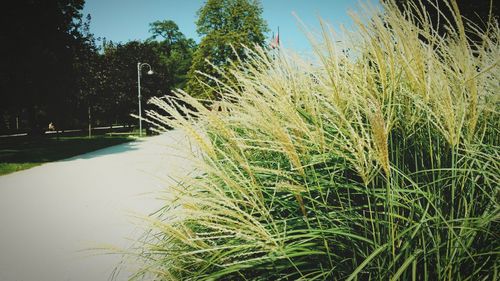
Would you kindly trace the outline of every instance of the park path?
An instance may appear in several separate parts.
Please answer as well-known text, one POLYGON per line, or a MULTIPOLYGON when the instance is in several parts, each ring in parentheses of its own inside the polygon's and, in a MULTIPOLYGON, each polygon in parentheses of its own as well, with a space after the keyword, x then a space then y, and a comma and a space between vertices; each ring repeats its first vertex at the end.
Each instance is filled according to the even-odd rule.
MULTIPOLYGON (((103 255, 99 252, 85 250, 106 245, 126 248, 143 233, 136 215, 146 215, 160 208, 162 203, 158 198, 168 192, 167 186, 173 182, 170 177, 178 178, 187 175, 193 168, 188 156, 188 142, 184 134, 179 131, 171 131, 162 135, 107 148, 61 161, 46 164, 27 170, 0 177, 0 281, 107 281, 114 268, 122 260, 120 255, 103 255)), ((116 280, 126 280, 132 268, 118 272, 116 280)))

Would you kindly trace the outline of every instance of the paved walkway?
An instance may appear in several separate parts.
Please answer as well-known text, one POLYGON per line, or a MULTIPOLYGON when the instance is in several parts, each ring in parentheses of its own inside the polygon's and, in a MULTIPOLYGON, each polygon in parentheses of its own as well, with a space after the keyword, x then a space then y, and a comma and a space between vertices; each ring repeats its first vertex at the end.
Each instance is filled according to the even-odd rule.
MULTIPOLYGON (((103 255, 96 251, 85 251, 86 249, 110 245, 126 249, 143 231, 137 227, 138 219, 133 215, 143 215, 151 213, 161 207, 162 202, 157 199, 160 191, 165 192, 172 181, 170 177, 181 177, 189 173, 192 168, 186 152, 178 151, 172 147, 188 147, 186 138, 180 131, 172 131, 163 135, 107 148, 97 151, 0 177, 0 281, 107 281, 114 268, 121 260, 120 255, 103 255)), ((130 273, 125 270, 118 273, 116 280, 126 280, 130 273)))

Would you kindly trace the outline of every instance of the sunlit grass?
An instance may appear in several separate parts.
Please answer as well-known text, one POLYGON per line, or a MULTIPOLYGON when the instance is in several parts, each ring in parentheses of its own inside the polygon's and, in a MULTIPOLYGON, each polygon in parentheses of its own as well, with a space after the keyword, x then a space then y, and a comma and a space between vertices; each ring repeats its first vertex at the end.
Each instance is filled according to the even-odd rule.
POLYGON ((152 227, 137 254, 146 264, 136 277, 155 280, 498 280, 500 244, 499 213, 499 82, 499 27, 492 21, 488 30, 474 31, 483 41, 472 44, 466 37, 464 30, 474 28, 454 18, 448 19, 459 26, 442 37, 431 28, 430 19, 424 15, 405 16, 390 2, 377 15, 370 6, 353 17, 358 29, 338 41, 330 28, 324 23, 321 40, 312 39, 317 61, 305 61, 287 51, 248 50, 251 58, 226 74, 231 84, 219 84, 217 89, 223 98, 218 104, 222 110, 210 110, 181 90, 174 98, 152 99, 161 110, 148 113, 151 122, 184 130, 200 150, 202 175, 173 188, 177 199, 167 203, 159 218, 150 218, 152 227))
POLYGON ((40 163, 0 163, 0 175, 8 174, 11 173, 19 171, 28 169, 42 164, 40 163))

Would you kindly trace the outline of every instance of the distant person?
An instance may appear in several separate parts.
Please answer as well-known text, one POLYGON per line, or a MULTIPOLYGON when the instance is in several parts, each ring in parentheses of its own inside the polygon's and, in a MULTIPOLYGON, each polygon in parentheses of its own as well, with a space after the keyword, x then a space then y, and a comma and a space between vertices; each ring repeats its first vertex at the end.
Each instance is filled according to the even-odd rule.
POLYGON ((48 131, 53 132, 57 133, 56 134, 56 139, 59 140, 59 133, 56 129, 55 125, 54 125, 51 121, 48 126, 48 131))
POLYGON ((48 130, 51 131, 55 131, 55 127, 53 123, 51 121, 48 125, 48 130))

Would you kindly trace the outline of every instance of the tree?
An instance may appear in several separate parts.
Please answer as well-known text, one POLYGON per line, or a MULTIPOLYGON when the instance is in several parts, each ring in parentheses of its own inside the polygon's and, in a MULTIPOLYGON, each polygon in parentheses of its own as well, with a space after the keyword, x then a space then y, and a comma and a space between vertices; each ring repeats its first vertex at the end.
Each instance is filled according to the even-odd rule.
POLYGON ((150 24, 150 32, 154 35, 150 38, 155 39, 158 37, 162 37, 164 40, 163 42, 169 47, 185 38, 184 34, 180 32, 177 24, 173 21, 169 20, 163 21, 156 21, 150 24))
POLYGON ((88 14, 85 22, 81 21, 79 25, 81 28, 77 38, 80 42, 74 50, 75 91, 71 103, 75 120, 71 126, 80 127, 84 124, 88 124, 90 134, 92 124, 96 121, 95 116, 102 112, 102 100, 99 98, 102 91, 101 61, 96 42, 92 33, 90 33, 90 22, 91 18, 88 14))
POLYGON ((154 71, 154 75, 146 75, 144 70, 141 82, 141 94, 143 101, 147 101, 150 97, 155 96, 164 95, 169 88, 170 81, 164 67, 162 66, 155 42, 149 42, 131 41, 124 44, 117 44, 109 43, 105 45, 101 64, 102 72, 101 77, 103 85, 102 91, 103 99, 102 97, 103 110, 105 113, 104 119, 112 124, 116 123, 135 124, 135 119, 130 116, 131 113, 138 114, 137 83, 137 62, 148 62, 154 71))
POLYGON ((116 44, 104 42, 102 50, 96 45, 96 40, 89 30, 90 16, 83 20, 81 12, 85 0, 52 0, 47 2, 32 0, 13 1, 0 18, 0 60, 0 91, 2 98, 0 105, 0 133, 11 132, 16 129, 16 120, 19 120, 20 129, 41 133, 45 130, 49 122, 53 122, 58 129, 87 127, 91 122, 95 124, 136 123, 129 113, 137 113, 137 62, 148 62, 156 72, 152 76, 144 75, 142 81, 142 91, 143 101, 147 101, 149 97, 168 94, 172 89, 185 86, 186 77, 196 45, 194 40, 186 38, 180 31, 176 23, 168 20, 151 23, 152 38, 144 42, 138 41, 116 44))
POLYGON ((67 95, 73 91, 74 81, 74 71, 73 67, 74 57, 73 50, 78 43, 78 21, 82 16, 80 12, 84 4, 84 0, 60 0, 46 1, 20 0, 10 2, 9 8, 4 10, 0 19, 0 58, 2 62, 0 69, 0 91, 2 95, 2 103, 0 107, 4 116, 19 116, 32 131, 42 131, 51 120, 61 127, 66 123, 67 106, 67 95))
POLYGON ((150 25, 152 37, 145 41, 132 41, 125 43, 114 44, 113 42, 104 42, 103 53, 100 57, 101 72, 99 76, 102 84, 102 98, 100 102, 103 106, 103 115, 101 119, 106 120, 108 124, 118 123, 133 124, 138 120, 131 117, 131 113, 138 114, 137 83, 137 62, 144 62, 149 63, 154 71, 154 75, 146 75, 147 69, 143 69, 141 83, 141 93, 143 104, 143 109, 148 109, 147 100, 154 96, 168 95, 172 90, 185 84, 185 76, 191 64, 192 53, 196 45, 194 40, 185 38, 175 22, 167 20, 165 21, 156 21, 150 25))
POLYGON ((268 31, 267 25, 262 16, 262 7, 260 2, 256 0, 208 0, 204 6, 198 11, 197 30, 198 34, 203 37, 198 47, 193 56, 193 61, 188 74, 188 78, 187 91, 193 96, 209 98, 210 99, 215 98, 214 93, 210 88, 216 85, 214 81, 204 76, 197 74, 197 70, 222 80, 221 75, 205 60, 209 61, 218 68, 224 69, 229 65, 228 61, 231 60, 235 61, 238 57, 242 59, 246 58, 243 44, 251 48, 254 44, 263 45, 265 40, 264 33, 268 31))
POLYGON ((186 37, 179 29, 178 25, 174 22, 170 20, 166 20, 162 21, 156 21, 150 24, 150 30, 152 37, 148 40, 151 41, 159 37, 163 39, 163 40, 157 42, 157 48, 162 62, 167 69, 167 71, 172 81, 172 88, 181 88, 185 86, 187 73, 191 64, 193 53, 196 48, 196 44, 194 40, 186 37))

